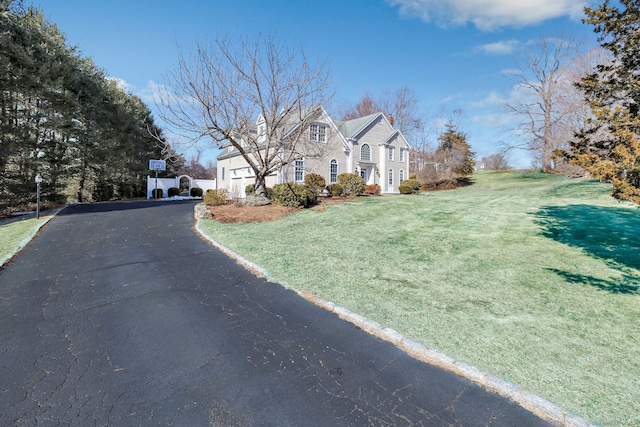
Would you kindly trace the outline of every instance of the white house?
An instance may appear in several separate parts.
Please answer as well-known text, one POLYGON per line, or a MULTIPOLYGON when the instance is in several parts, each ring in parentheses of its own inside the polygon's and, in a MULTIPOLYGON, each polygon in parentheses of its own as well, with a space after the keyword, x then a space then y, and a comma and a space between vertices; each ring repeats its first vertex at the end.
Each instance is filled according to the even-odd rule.
MULTIPOLYGON (((356 173, 363 177, 367 185, 378 184, 382 193, 398 193, 399 183, 409 177, 409 158, 410 146, 400 131, 394 128, 392 117, 387 117, 381 112, 352 120, 342 121, 331 119, 323 107, 319 107, 317 114, 308 126, 304 142, 310 150, 299 150, 315 154, 307 155, 301 154, 295 161, 282 167, 267 177, 266 181, 267 187, 286 182, 303 183, 306 174, 315 173, 324 177, 327 184, 336 183, 338 175, 342 173, 356 173)), ((255 183, 255 174, 246 161, 234 147, 227 147, 217 158, 217 183, 219 189, 227 189, 231 197, 245 197, 244 190, 247 185, 255 183)), ((264 121, 261 115, 256 121, 254 133, 260 134, 264 121)))

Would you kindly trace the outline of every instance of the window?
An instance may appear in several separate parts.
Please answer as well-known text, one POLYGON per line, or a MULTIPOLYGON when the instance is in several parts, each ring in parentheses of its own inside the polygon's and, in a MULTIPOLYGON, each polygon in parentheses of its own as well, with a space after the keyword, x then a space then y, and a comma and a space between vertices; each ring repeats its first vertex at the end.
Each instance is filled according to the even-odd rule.
POLYGON ((404 182, 404 170, 401 169, 399 172, 399 181, 401 184, 403 180, 404 182))
POLYGON ((406 151, 402 148, 400 148, 399 155, 399 160, 400 162, 404 162, 404 151, 406 151))
POLYGON ((370 161, 371 159, 371 150, 369 145, 367 144, 363 144, 361 148, 361 160, 366 161, 370 161))
POLYGON ((304 160, 296 160, 295 163, 295 182, 300 183, 304 182, 304 160))
POLYGON ((320 124, 314 123, 310 125, 310 141, 321 142, 326 142, 326 130, 327 126, 322 124, 320 124))
POLYGON ((390 146, 389 149, 388 159, 389 161, 393 161, 394 159, 394 151, 395 151, 394 147, 390 146))
POLYGON ((221 172, 221 180, 225 180, 225 167, 222 167, 221 172))
POLYGON ((330 165, 330 183, 335 183, 337 182, 338 170, 338 163, 336 159, 332 159, 330 165))
POLYGON ((391 169, 389 169, 388 182, 389 186, 392 186, 393 184, 393 170, 391 169))

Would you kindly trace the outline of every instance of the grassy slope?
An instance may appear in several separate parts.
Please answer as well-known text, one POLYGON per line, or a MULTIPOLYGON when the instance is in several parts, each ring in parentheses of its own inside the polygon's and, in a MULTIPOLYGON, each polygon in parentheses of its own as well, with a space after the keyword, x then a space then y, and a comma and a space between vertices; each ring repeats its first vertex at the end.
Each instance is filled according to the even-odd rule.
POLYGON ((323 213, 304 211, 271 223, 237 225, 203 221, 201 225, 214 239, 267 269, 271 280, 311 293, 375 320, 444 353, 495 374, 587 418, 605 425, 640 425, 639 379, 640 375, 640 242, 640 210, 611 200, 609 187, 593 181, 569 181, 561 177, 516 173, 481 173, 474 176, 477 184, 467 188, 418 196, 372 197, 330 207, 323 213))
POLYGON ((10 257, 29 237, 33 235, 39 225, 40 225, 46 220, 33 218, 9 222, 4 224, 0 224, 0 265, 10 257))

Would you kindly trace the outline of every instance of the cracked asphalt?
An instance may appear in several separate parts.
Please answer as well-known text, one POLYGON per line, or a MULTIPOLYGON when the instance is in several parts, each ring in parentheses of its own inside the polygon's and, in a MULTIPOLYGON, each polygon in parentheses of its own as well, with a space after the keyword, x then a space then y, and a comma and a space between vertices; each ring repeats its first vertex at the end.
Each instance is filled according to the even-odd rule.
POLYGON ((466 379, 414 359, 391 344, 369 334, 278 285, 256 277, 203 240, 193 231, 193 202, 131 201, 72 206, 64 210, 19 254, 0 271, 0 426, 479 426, 544 426, 551 425, 508 399, 484 390, 466 379))

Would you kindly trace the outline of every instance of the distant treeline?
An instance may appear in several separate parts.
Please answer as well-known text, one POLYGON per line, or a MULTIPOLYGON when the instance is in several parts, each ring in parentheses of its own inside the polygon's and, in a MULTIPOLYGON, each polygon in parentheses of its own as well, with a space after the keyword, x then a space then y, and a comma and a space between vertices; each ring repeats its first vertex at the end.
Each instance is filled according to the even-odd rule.
POLYGON ((0 211, 9 207, 23 206, 34 200, 35 177, 39 172, 43 178, 41 199, 52 202, 102 200, 141 196, 145 194, 149 159, 165 159, 170 148, 158 143, 150 134, 162 136, 162 130, 155 124, 149 109, 139 98, 125 92, 88 58, 81 56, 77 48, 68 46, 64 36, 53 23, 47 22, 41 10, 24 7, 22 1, 0 0, 0 211))

